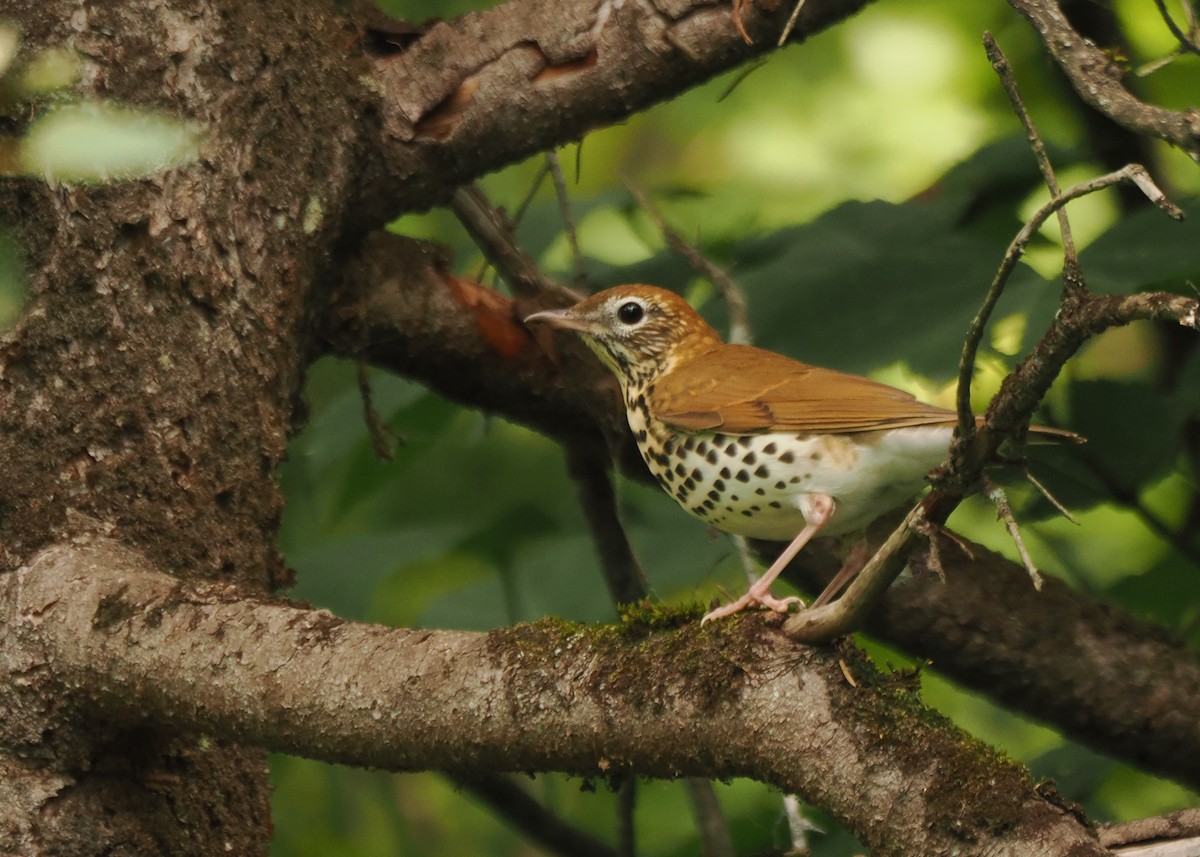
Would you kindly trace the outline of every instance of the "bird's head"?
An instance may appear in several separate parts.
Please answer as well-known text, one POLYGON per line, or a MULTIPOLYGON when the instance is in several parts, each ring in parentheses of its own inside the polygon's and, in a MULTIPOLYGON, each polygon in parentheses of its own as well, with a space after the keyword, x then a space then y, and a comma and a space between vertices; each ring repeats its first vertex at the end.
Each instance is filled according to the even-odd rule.
POLYGON ((526 318, 525 322, 542 322, 557 328, 575 332, 617 376, 623 386, 640 386, 650 382, 682 360, 720 345, 721 341, 717 333, 678 295, 660 288, 642 285, 625 285, 602 291, 567 309, 534 313, 526 318))

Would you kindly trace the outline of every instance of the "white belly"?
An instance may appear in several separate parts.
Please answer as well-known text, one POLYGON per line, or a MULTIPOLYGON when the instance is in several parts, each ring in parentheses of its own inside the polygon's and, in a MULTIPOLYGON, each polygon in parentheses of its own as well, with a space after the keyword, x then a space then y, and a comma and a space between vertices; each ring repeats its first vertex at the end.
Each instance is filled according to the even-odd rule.
MULTIPOLYGON (((789 541, 806 525, 803 510, 812 494, 829 495, 835 502, 835 512, 820 534, 837 535, 861 529, 878 516, 906 502, 924 487, 926 473, 946 459, 952 434, 950 426, 927 426, 851 435, 800 437, 784 433, 735 436, 718 433, 695 433, 664 447, 655 459, 650 444, 639 444, 649 467, 669 493, 692 515, 719 529, 744 536, 789 541)), ((666 431, 660 424, 646 425, 629 413, 633 430, 666 431)))

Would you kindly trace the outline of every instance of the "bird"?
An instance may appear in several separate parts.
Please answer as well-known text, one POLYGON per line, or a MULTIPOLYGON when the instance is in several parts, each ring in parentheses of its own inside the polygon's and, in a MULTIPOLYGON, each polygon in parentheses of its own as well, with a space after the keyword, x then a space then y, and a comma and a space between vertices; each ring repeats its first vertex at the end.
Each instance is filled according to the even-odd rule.
MULTIPOLYGON (((958 413, 922 402, 906 391, 860 376, 810 365, 775 352, 748 345, 728 344, 679 294, 651 285, 624 285, 603 290, 566 309, 535 312, 524 320, 577 334, 617 378, 631 431, 644 461, 662 488, 693 516, 718 530, 747 537, 790 542, 776 560, 740 599, 707 612, 701 622, 727 617, 756 604, 784 614, 802 603, 797 597, 777 598, 769 591, 776 577, 814 536, 844 536, 862 530, 874 519, 911 499, 924 487, 929 471, 946 460, 958 413)), ((850 561, 811 606, 827 604, 859 569, 850 561)), ((1061 439, 1078 439, 1069 431, 1035 426, 1030 433, 1061 439)))

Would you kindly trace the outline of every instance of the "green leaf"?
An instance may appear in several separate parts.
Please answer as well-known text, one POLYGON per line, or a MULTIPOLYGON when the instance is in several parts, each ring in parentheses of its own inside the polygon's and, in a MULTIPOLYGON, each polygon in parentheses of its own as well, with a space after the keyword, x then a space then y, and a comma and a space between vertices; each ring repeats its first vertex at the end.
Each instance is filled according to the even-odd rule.
POLYGON ((148 175, 188 163, 198 156, 200 136, 197 130, 182 122, 161 114, 117 105, 110 102, 64 104, 35 121, 20 144, 20 162, 26 172, 55 180, 87 182, 148 175))

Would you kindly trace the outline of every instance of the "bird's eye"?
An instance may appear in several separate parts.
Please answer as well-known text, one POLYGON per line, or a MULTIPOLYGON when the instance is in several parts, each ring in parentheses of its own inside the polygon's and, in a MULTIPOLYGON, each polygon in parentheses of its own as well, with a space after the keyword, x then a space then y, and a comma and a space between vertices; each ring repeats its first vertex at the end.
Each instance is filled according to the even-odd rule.
POLYGON ((639 302, 631 301, 621 305, 617 311, 617 317, 623 324, 632 325, 636 324, 642 320, 644 316, 644 307, 639 302))

